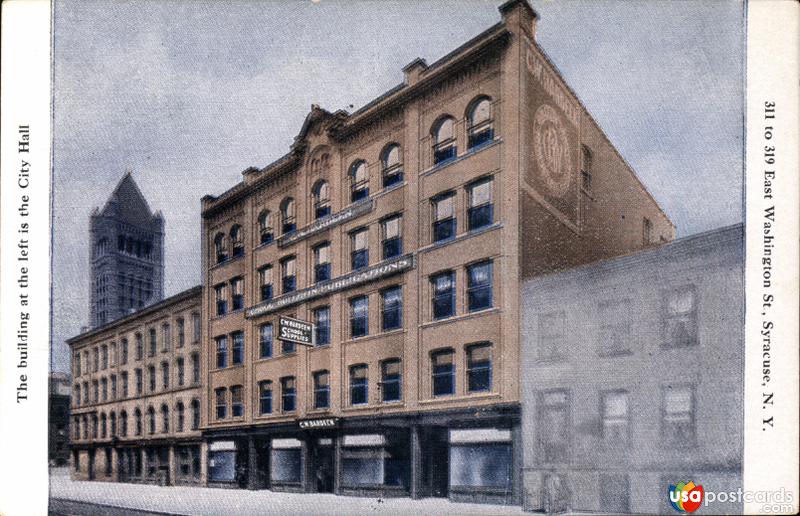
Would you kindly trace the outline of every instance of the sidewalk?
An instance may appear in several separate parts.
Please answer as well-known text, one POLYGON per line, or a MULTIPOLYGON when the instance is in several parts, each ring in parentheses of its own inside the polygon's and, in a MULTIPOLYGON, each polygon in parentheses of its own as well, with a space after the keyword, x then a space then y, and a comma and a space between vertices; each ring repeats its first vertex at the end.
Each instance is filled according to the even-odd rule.
POLYGON ((525 514, 520 507, 491 505, 452 503, 445 499, 431 498, 416 500, 405 498, 383 499, 348 497, 325 494, 301 494, 243 490, 177 486, 163 487, 140 484, 76 481, 70 480, 68 468, 52 468, 51 472, 50 497, 55 498, 105 504, 133 509, 157 511, 181 515, 231 516, 236 515, 317 515, 412 514, 416 516, 427 515, 520 515, 525 514))

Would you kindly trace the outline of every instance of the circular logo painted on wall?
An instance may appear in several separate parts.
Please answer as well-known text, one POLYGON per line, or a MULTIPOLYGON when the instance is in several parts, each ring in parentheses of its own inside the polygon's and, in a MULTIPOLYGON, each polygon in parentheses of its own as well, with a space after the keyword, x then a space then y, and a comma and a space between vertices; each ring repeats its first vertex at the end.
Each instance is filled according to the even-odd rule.
POLYGON ((535 158, 546 187, 553 196, 562 197, 567 193, 572 177, 572 170, 569 152, 568 136, 562 118, 552 106, 546 104, 539 107, 534 116, 534 129, 533 133, 535 158))

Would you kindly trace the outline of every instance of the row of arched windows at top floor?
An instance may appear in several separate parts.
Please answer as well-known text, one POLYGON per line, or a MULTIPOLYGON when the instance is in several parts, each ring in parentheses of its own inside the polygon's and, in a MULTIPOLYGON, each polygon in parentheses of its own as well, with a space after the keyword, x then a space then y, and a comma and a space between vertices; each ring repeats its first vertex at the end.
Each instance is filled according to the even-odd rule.
MULTIPOLYGON (((73 436, 75 440, 81 439, 99 439, 118 437, 127 437, 129 434, 128 413, 123 409, 119 414, 119 419, 115 412, 76 416, 73 420, 73 436)), ((137 407, 133 414, 133 427, 131 431, 131 435, 140 436, 144 434, 169 433, 171 424, 169 410, 167 404, 161 404, 158 418, 155 407, 151 406, 144 413, 137 407)), ((190 404, 190 421, 186 420, 186 408, 183 402, 176 403, 175 412, 174 431, 179 433, 188 430, 198 430, 200 425, 200 403, 198 399, 193 399, 190 404)))
MULTIPOLYGON (((482 95, 475 98, 469 105, 466 113, 467 127, 467 150, 473 150, 494 140, 494 129, 491 97, 482 95)), ((456 119, 450 115, 442 115, 436 119, 431 129, 433 165, 441 165, 457 157, 457 148, 456 119)), ((398 143, 388 143, 379 154, 383 188, 388 188, 403 181, 403 171, 402 148, 398 143)), ((244 255, 243 231, 241 225, 234 224, 228 233, 220 232, 215 235, 214 241, 216 264, 244 255)), ((370 176, 367 161, 363 159, 357 159, 349 166, 348 175, 350 186, 350 201, 354 203, 369 197, 370 176)), ((312 202, 314 219, 320 219, 331 214, 330 188, 326 180, 321 179, 312 186, 312 202)), ((281 234, 289 234, 297 229, 296 201, 291 197, 286 197, 280 202, 278 226, 281 234)), ((275 237, 275 221, 270 210, 264 209, 258 215, 259 244, 264 245, 272 242, 275 237)))

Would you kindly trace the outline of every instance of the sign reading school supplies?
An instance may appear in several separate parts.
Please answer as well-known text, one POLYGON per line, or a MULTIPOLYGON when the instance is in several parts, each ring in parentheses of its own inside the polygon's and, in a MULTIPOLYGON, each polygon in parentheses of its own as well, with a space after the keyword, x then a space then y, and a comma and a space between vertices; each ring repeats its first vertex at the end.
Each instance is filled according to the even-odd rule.
POLYGON ((293 342, 301 345, 314 346, 314 325, 309 322, 282 316, 279 318, 278 339, 285 341, 293 342))

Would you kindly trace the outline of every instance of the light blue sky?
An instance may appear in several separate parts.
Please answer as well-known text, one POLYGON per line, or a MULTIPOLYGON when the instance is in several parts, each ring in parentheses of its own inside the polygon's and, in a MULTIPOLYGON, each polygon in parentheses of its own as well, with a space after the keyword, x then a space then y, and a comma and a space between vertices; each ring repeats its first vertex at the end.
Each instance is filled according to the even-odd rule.
MULTIPOLYGON (((400 1, 307 0, 215 2, 186 1, 55 1, 54 304, 55 368, 67 371, 69 362, 64 340, 76 334, 88 319, 88 217, 92 208, 103 204, 126 167, 130 169, 153 209, 161 210, 166 220, 166 296, 200 282, 200 198, 207 193, 218 194, 235 184, 249 165, 262 167, 285 153, 314 102, 330 110, 360 106, 402 81, 401 68, 417 56, 432 62, 498 21, 500 0, 400 1)), ((537 39, 573 88, 684 236, 741 221, 743 8, 740 1, 687 1, 533 0, 540 17, 537 39)))

